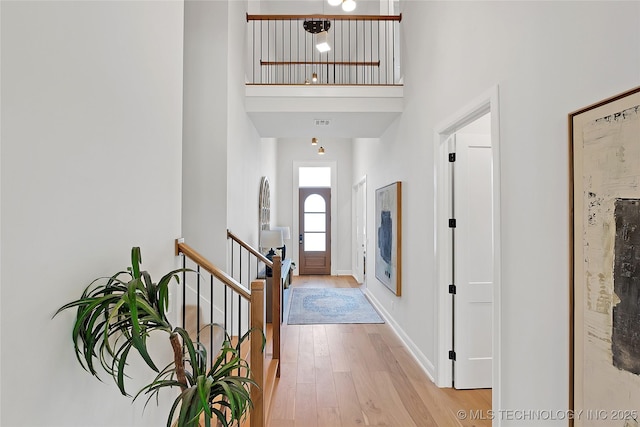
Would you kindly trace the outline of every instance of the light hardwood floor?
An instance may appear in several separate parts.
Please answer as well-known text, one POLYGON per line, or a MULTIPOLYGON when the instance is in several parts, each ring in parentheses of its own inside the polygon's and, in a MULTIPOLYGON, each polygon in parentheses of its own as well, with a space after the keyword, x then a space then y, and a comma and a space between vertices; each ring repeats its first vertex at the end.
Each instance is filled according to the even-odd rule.
MULTIPOLYGON (((284 323, 282 333, 281 378, 276 382, 268 427, 339 427, 382 426, 395 427, 426 427, 430 426, 453 427, 490 426, 491 390, 478 390, 462 391, 438 388, 430 380, 387 324, 288 325, 284 323)), ((352 277, 341 276, 298 276, 293 279, 292 287, 359 287, 352 277)))

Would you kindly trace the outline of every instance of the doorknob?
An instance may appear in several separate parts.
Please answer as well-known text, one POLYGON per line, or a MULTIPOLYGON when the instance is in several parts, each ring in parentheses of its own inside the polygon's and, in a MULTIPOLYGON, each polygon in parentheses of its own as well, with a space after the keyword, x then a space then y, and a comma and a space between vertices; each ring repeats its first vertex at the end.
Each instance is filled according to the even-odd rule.
POLYGON ((303 234, 299 234, 299 244, 302 244, 303 242, 303 234))

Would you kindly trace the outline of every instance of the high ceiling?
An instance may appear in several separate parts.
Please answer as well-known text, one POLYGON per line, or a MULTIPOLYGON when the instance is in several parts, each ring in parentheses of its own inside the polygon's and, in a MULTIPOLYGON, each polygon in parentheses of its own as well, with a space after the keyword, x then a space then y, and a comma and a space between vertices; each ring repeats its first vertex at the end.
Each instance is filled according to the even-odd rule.
MULTIPOLYGON (((379 137, 401 113, 403 108, 403 100, 402 87, 348 87, 315 85, 304 87, 287 86, 261 87, 248 85, 245 106, 261 137, 311 137, 370 138, 379 137)), ((249 14, 276 14, 299 15, 307 14, 364 15, 392 14, 388 0, 356 0, 357 4, 356 10, 348 14, 339 7, 330 6, 326 0, 261 0, 250 3, 249 14)), ((396 0, 394 8, 398 8, 396 0)))
POLYGON ((254 2, 250 2, 250 13, 271 14, 305 14, 309 13, 320 14, 334 14, 338 15, 359 14, 368 14, 377 15, 383 13, 387 15, 389 6, 389 1, 373 0, 356 0, 357 8, 352 12, 343 12, 340 7, 334 7, 329 5, 326 0, 261 0, 254 2))

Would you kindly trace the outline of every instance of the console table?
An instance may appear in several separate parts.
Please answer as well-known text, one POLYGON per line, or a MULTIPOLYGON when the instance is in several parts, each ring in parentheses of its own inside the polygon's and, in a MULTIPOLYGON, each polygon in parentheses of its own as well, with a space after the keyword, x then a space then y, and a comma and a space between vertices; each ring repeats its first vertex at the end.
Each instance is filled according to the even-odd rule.
MULTIPOLYGON (((288 288, 291 282, 292 271, 291 268, 292 259, 288 258, 283 260, 281 266, 280 290, 281 302, 281 314, 280 318, 282 322, 284 312, 283 301, 283 293, 284 289, 288 288)), ((272 312, 273 278, 271 272, 265 276, 265 268, 258 273, 258 279, 266 279, 266 322, 268 323, 272 322, 272 312)))

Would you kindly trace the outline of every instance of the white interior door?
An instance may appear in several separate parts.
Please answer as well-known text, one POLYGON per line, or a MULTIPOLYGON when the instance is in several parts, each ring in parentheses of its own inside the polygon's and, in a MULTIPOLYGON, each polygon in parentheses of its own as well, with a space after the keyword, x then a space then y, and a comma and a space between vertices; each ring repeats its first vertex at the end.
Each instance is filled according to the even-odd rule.
POLYGON ((455 162, 450 164, 453 169, 453 212, 456 222, 454 230, 453 271, 455 288, 454 303, 454 385, 455 389, 492 388, 492 335, 494 246, 492 162, 490 126, 487 133, 466 133, 464 128, 455 134, 455 162))

